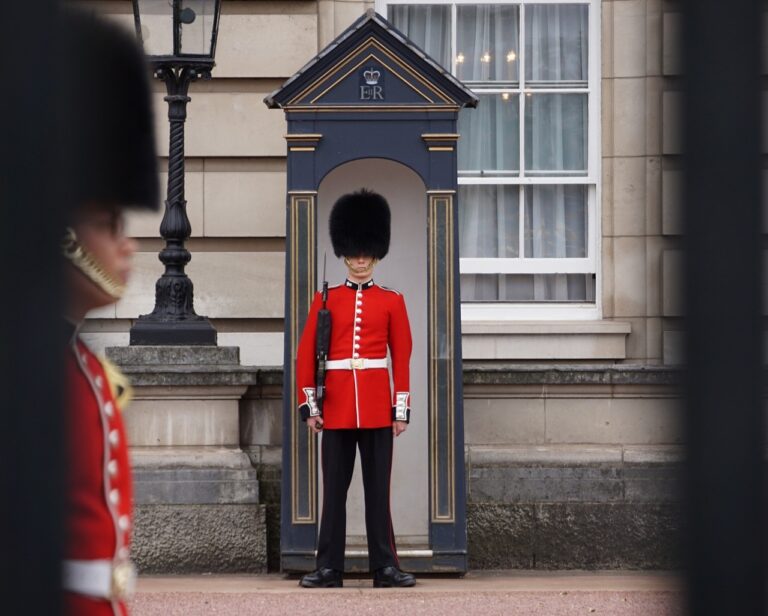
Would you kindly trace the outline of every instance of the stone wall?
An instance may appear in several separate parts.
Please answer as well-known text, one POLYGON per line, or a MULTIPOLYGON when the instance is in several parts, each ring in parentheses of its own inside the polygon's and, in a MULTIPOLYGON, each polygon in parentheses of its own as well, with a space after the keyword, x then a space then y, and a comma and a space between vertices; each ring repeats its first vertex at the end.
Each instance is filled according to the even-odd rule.
MULTIPOLYGON (((682 449, 680 442, 677 373, 661 367, 583 367, 494 364, 464 366, 466 475, 468 496, 467 520, 470 568, 541 568, 546 569, 669 568, 678 567, 679 478, 682 449)), ((261 370, 259 387, 251 387, 241 406, 242 446, 258 469, 263 502, 267 509, 269 567, 273 571, 279 567, 280 436, 279 425, 281 407, 276 398, 281 372, 261 370)))

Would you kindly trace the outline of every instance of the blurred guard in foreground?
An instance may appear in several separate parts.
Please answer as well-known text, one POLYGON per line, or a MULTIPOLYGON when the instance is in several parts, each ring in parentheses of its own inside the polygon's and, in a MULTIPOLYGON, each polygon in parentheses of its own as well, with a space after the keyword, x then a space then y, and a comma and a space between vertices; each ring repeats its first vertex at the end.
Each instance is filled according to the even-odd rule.
MULTIPOLYGON (((360 449, 365 499, 365 516, 370 568, 374 587, 405 587, 415 585, 414 575, 400 571, 390 510, 390 482, 394 437, 406 430, 410 417, 409 367, 412 345, 411 332, 404 298, 400 293, 374 283, 372 273, 375 263, 387 254, 390 241, 390 211, 386 200, 379 194, 362 190, 341 197, 333 207, 329 222, 331 239, 336 256, 344 258, 349 273, 344 283, 315 296, 299 345, 297 361, 297 385, 302 417, 316 434, 322 429, 323 507, 317 554, 317 570, 303 577, 300 585, 311 588, 342 586, 346 531, 346 498, 354 469, 356 449, 360 449), (326 309, 330 312, 329 345, 317 344, 318 322, 326 309), (318 358, 324 365, 324 389, 316 371, 318 358), (391 394, 387 355, 388 350, 391 358, 392 378, 395 392, 391 394)), ((321 335, 328 329, 320 326, 321 335)))
POLYGON ((66 357, 67 413, 67 467, 64 557, 62 569, 65 613, 71 616, 103 616, 128 614, 124 602, 131 590, 135 576, 129 553, 132 523, 132 488, 127 443, 120 409, 128 389, 119 374, 97 357, 79 337, 78 329, 88 311, 117 302, 125 290, 135 243, 124 235, 123 210, 128 207, 156 209, 158 194, 156 163, 147 71, 142 54, 130 34, 83 13, 67 11, 63 17, 66 32, 65 51, 72 72, 67 78, 65 98, 58 107, 64 125, 68 187, 75 210, 63 235, 62 248, 66 263, 68 298, 65 318, 71 325, 70 352, 66 357))

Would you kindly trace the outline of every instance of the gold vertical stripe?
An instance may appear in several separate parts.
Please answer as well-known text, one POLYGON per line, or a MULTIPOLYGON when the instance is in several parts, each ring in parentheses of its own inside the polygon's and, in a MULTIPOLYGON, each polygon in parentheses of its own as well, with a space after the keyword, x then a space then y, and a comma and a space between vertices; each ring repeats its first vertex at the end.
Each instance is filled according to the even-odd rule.
POLYGON ((453 224, 453 195, 444 193, 429 194, 430 230, 429 236, 430 248, 429 286, 430 290, 430 351, 432 359, 430 366, 430 409, 432 477, 431 501, 432 505, 432 522, 443 523, 455 523, 455 444, 454 363, 455 359, 453 346, 455 319, 453 312, 454 289, 453 284, 454 263, 453 224), (441 274, 445 288, 445 321, 447 346, 446 395, 446 430, 447 512, 443 513, 439 510, 440 496, 438 458, 438 428, 440 424, 438 414, 438 369, 440 362, 438 355, 437 328, 439 311, 437 303, 438 297, 437 290, 441 274), (444 234, 443 240, 446 260, 441 269, 437 269, 438 242, 440 226, 444 234))
MULTIPOLYGON (((291 360, 294 364, 291 374, 291 409, 295 411, 297 404, 295 362, 298 344, 299 326, 299 257, 306 259, 307 278, 305 291, 310 302, 313 296, 315 281, 315 245, 314 232, 315 218, 314 195, 291 195, 291 253, 292 257, 291 278, 291 360), (305 251, 301 252, 298 236, 301 227, 301 209, 306 207, 306 222, 303 229, 306 233, 305 251)), ((307 515, 302 515, 298 509, 299 501, 299 450, 297 437, 300 430, 309 428, 302 427, 298 413, 293 411, 291 425, 291 448, 292 470, 291 474, 292 492, 292 523, 297 524, 315 524, 317 519, 316 504, 316 439, 310 436, 307 451, 308 509, 307 515)))

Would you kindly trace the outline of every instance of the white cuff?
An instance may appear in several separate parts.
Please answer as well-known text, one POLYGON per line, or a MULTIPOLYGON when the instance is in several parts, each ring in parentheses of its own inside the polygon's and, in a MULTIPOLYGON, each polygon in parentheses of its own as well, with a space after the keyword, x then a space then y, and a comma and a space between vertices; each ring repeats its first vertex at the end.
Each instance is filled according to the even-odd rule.
POLYGON ((322 415, 316 403, 316 393, 314 388, 302 388, 306 398, 305 403, 309 408, 309 417, 315 417, 322 415))
POLYGON ((408 421, 409 410, 409 398, 410 394, 407 392, 396 392, 396 401, 394 411, 394 417, 395 421, 408 421))

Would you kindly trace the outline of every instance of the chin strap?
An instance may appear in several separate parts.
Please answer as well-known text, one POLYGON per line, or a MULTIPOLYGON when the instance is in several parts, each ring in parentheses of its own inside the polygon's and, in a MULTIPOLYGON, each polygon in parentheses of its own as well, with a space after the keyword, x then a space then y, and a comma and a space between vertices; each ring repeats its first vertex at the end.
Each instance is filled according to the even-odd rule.
POLYGON ((95 258, 82 247, 73 229, 67 228, 61 245, 63 255, 80 271, 101 290, 116 300, 120 299, 124 294, 126 286, 109 275, 95 258))
POLYGON ((350 270, 359 275, 372 271, 374 267, 378 262, 378 259, 373 259, 367 268, 357 268, 353 266, 348 257, 344 257, 344 263, 350 270))

